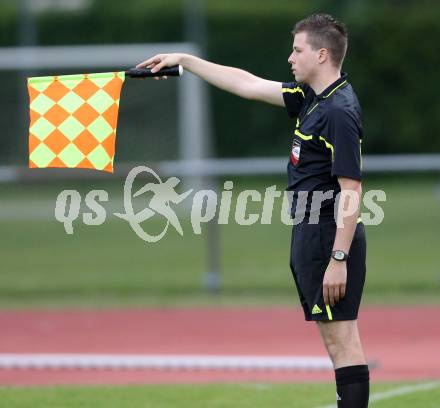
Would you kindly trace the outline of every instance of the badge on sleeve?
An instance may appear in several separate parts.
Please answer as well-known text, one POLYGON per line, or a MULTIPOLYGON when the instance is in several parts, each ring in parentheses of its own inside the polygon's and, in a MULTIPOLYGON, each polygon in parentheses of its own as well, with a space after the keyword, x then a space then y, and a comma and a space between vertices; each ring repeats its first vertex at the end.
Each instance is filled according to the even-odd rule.
POLYGON ((294 139, 292 147, 291 156, 290 154, 291 163, 295 166, 297 165, 299 160, 301 147, 301 141, 296 139, 294 139))

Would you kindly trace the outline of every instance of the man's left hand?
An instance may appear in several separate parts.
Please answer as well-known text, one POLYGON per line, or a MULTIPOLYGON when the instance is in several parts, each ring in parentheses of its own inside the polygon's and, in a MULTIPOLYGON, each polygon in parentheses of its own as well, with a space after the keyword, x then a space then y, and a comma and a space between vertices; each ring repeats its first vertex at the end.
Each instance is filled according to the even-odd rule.
POLYGON ((323 283, 323 293, 324 303, 333 307, 337 302, 345 296, 347 276, 347 265, 345 261, 338 261, 331 259, 328 265, 324 276, 323 283))

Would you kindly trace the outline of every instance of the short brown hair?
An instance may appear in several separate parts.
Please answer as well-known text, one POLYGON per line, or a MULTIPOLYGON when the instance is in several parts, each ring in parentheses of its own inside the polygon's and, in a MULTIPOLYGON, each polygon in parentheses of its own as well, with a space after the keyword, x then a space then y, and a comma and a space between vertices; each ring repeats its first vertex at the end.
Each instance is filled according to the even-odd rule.
POLYGON ((344 59, 347 48, 348 37, 347 34, 347 30, 344 24, 328 14, 313 14, 298 22, 291 33, 294 35, 300 32, 306 32, 308 42, 312 48, 312 49, 317 50, 321 48, 326 48, 329 52, 331 60, 335 66, 340 67, 344 59))

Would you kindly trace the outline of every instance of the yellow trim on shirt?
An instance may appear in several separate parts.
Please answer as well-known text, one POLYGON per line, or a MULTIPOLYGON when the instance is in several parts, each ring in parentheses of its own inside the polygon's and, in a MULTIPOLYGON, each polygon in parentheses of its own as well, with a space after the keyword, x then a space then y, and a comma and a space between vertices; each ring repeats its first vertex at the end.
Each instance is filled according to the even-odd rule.
POLYGON ((308 115, 317 107, 319 103, 317 103, 305 114, 308 115))
MULTIPOLYGON (((345 79, 344 81, 327 94, 328 95, 323 96, 323 98, 327 98, 343 85, 347 83, 347 82, 345 79)), ((318 106, 319 102, 319 101, 305 114, 308 115, 318 106)))
POLYGON ((325 94, 324 98, 327 98, 339 88, 346 83, 348 82, 345 79, 341 84, 336 87, 330 92, 326 95, 325 94))
POLYGON ((296 88, 282 88, 282 92, 285 93, 298 93, 302 94, 303 98, 305 98, 305 95, 303 90, 299 87, 294 87, 296 88))
POLYGON ((298 129, 295 129, 295 135, 296 135, 302 139, 305 140, 311 140, 313 139, 313 135, 305 135, 301 133, 298 129))
POLYGON ((330 149, 332 154, 332 161, 334 158, 334 146, 326 140, 323 136, 319 136, 319 140, 320 140, 324 141, 326 148, 330 149))

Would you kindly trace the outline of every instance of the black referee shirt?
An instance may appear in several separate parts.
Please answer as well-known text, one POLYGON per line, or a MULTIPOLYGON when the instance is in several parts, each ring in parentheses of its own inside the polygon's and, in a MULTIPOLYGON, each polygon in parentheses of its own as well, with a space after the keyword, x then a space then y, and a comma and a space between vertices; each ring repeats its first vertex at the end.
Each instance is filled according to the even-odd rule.
POLYGON ((321 205, 320 213, 324 216, 333 216, 334 206, 336 196, 340 191, 337 176, 361 180, 361 149, 362 133, 361 110, 358 100, 351 85, 347 81, 347 73, 341 73, 341 77, 318 95, 308 85, 294 82, 282 84, 283 97, 289 116, 296 119, 296 125, 293 134, 292 150, 287 168, 288 172, 288 182, 287 191, 295 191, 292 204, 292 215, 295 215, 299 191, 308 192, 306 212, 306 218, 309 214, 313 192, 319 191, 326 192, 333 190, 333 198, 325 200, 321 205))

